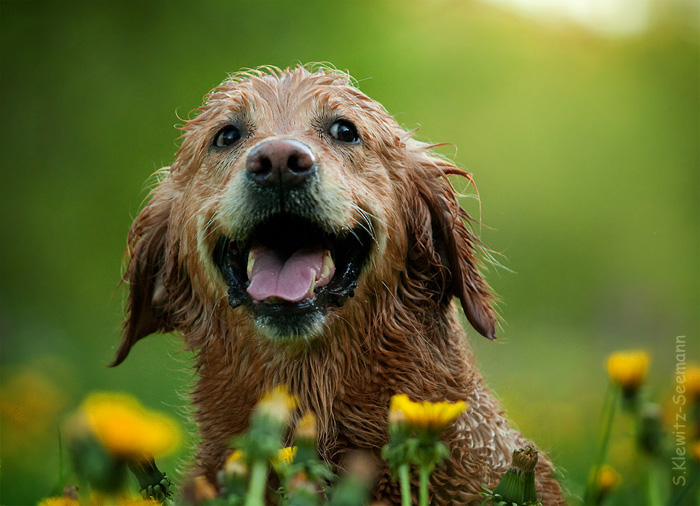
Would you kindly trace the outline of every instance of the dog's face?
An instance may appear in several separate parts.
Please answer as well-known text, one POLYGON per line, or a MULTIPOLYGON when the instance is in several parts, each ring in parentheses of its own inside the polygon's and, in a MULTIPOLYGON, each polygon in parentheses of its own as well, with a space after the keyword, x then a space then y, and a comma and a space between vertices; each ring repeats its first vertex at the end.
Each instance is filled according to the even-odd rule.
POLYGON ((125 338, 115 363, 122 361, 135 341, 156 330, 187 330, 218 311, 236 311, 238 321, 249 320, 259 338, 279 342, 314 341, 356 304, 367 305, 380 290, 396 292, 407 277, 417 278, 428 298, 441 305, 457 294, 471 323, 483 334, 493 338, 493 315, 487 288, 477 271, 473 250, 475 241, 464 224, 465 213, 460 209, 446 175, 461 173, 449 163, 433 157, 387 114, 382 106, 351 86, 345 73, 299 69, 283 71, 255 72, 227 81, 208 95, 196 118, 186 124, 179 154, 131 230, 130 264, 126 276, 130 283, 130 312, 125 338))
POLYGON ((281 77, 264 76, 240 82, 227 83, 212 95, 198 119, 207 130, 198 132, 197 146, 206 145, 200 167, 207 167, 209 173, 200 176, 203 181, 192 185, 199 193, 194 199, 210 203, 207 210, 188 204, 189 212, 197 215, 198 253, 212 279, 227 290, 230 307, 245 306, 259 333, 273 340, 314 339, 327 327, 328 312, 343 305, 356 288, 361 274, 371 257, 385 249, 383 230, 392 218, 381 207, 381 199, 394 197, 389 173, 376 154, 375 144, 385 140, 373 139, 370 126, 383 111, 352 87, 339 85, 339 77, 290 75, 281 77))

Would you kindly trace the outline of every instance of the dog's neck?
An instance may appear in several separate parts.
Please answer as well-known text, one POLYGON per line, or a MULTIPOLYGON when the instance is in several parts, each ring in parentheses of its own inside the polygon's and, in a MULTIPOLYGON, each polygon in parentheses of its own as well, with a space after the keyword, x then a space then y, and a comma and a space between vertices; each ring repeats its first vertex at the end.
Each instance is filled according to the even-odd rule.
POLYGON ((335 318, 326 335, 302 348, 267 341, 256 335, 253 327, 242 324, 243 318, 211 318, 209 328, 187 336, 188 343, 199 343, 196 367, 199 377, 192 395, 203 441, 200 453, 213 453, 218 462, 225 458, 230 438, 246 429, 253 406, 264 391, 284 383, 299 398, 300 412, 311 411, 318 417, 319 447, 326 458, 331 460, 347 448, 379 448, 386 443, 386 418, 390 397, 396 393, 404 393, 417 400, 464 400, 468 391, 480 385, 478 374, 470 363, 454 305, 437 309, 433 312, 422 312, 426 321, 419 321, 414 313, 398 314, 390 310, 404 305, 373 303, 363 303, 347 312, 352 318, 335 318), (211 335, 226 336, 214 340, 211 335), (360 314, 367 309, 371 314, 360 314))

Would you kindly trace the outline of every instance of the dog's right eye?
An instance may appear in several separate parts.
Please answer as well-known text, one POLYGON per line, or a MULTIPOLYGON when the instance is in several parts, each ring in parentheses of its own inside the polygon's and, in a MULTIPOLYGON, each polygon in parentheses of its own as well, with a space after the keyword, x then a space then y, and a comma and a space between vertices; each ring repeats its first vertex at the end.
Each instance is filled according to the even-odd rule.
POLYGON ((344 119, 340 119, 331 124, 329 131, 330 135, 336 140, 344 143, 355 144, 361 141, 354 124, 344 119))
POLYGON ((234 144, 240 140, 242 136, 241 130, 237 126, 229 125, 222 129, 217 135, 214 142, 214 145, 221 148, 230 146, 234 144))

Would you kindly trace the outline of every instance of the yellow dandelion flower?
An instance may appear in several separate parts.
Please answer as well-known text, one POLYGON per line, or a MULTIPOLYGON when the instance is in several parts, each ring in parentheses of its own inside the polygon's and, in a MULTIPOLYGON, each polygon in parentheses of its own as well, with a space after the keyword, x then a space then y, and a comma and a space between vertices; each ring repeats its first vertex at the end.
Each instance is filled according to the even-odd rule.
POLYGON ((288 464, 292 462, 297 452, 297 446, 293 446, 291 447, 287 447, 280 449, 276 457, 272 463, 274 467, 278 467, 281 464, 288 464))
POLYGON ((224 472, 226 476, 244 476, 248 474, 248 468, 245 459, 244 453, 240 450, 235 450, 228 456, 225 462, 224 467, 224 472))
POLYGON ((296 397, 290 394, 286 386, 279 385, 263 395, 258 404, 258 409, 260 412, 270 416, 275 419, 283 422, 287 421, 292 410, 296 408, 298 404, 296 397))
MULTIPOLYGON (((133 497, 127 494, 119 494, 115 495, 102 493, 95 490, 91 491, 87 500, 80 503, 81 506, 158 506, 162 504, 154 499, 148 499, 137 496, 133 497)), ((77 499, 74 506, 78 506, 78 501, 77 499)))
POLYGON ((52 498, 47 498, 41 501, 38 506, 79 506, 79 500, 68 497, 50 497, 52 498))
POLYGON ((690 444, 690 453, 693 458, 698 462, 700 462, 700 440, 697 440, 690 444))
POLYGON ((288 491, 296 497, 317 497, 318 491, 314 483, 311 482, 308 475, 305 472, 301 471, 294 474, 288 482, 288 491))
POLYGON ((122 505, 120 502, 119 506, 162 506, 161 502, 155 499, 149 498, 140 498, 136 499, 132 499, 127 503, 122 505))
POLYGON ((390 419, 396 421, 402 414, 405 419, 406 423, 416 428, 436 432, 441 431, 454 421, 467 407, 467 404, 463 401, 452 403, 443 401, 434 403, 428 402, 412 402, 406 394, 397 394, 392 397, 390 407, 390 419))
POLYGON ((179 444, 180 434, 173 420, 166 416, 146 409, 134 398, 125 394, 97 392, 88 396, 82 404, 81 409, 91 430, 109 452, 117 457, 129 460, 140 460, 155 456, 161 456, 172 452, 179 444))
POLYGON ((244 459, 244 454, 242 450, 235 450, 227 457, 227 461, 243 461, 244 459))
POLYGON ((607 367, 608 373, 612 381, 620 385, 625 393, 629 395, 634 394, 645 381, 650 361, 648 353, 641 351, 630 351, 628 352, 617 352, 610 355, 607 361, 607 367))
POLYGON ((217 498, 218 494, 215 488, 204 475, 199 475, 194 478, 194 494, 195 504, 200 504, 217 498))
POLYGON ((317 418, 313 413, 309 412, 304 415, 297 423, 296 430, 296 437, 302 439, 311 441, 315 441, 317 437, 317 418))
POLYGON ((407 419, 403 412, 399 409, 395 408, 393 398, 392 400, 392 404, 390 407, 388 418, 388 424, 391 428, 391 426, 400 426, 406 423, 407 419))
POLYGON ((600 470, 598 475, 597 486, 599 493, 604 494, 608 494, 618 487, 621 481, 621 475, 610 466, 604 465, 600 470))
POLYGON ((260 401, 262 403, 274 403, 278 402, 284 405, 289 410, 296 408, 297 404, 297 400, 295 396, 291 394, 285 385, 279 385, 266 392, 262 397, 260 401))
POLYGON ((696 366, 690 366, 687 370, 685 376, 685 385, 688 396, 695 400, 700 400, 700 367, 696 366))
POLYGON ((119 497, 116 501, 116 506, 163 506, 160 502, 154 499, 147 498, 131 497, 119 497))
POLYGON ((0 417, 3 433, 3 454, 9 459, 17 459, 31 455, 30 459, 40 457, 37 450, 53 443, 55 436, 55 427, 57 416, 67 403, 66 394, 52 382, 50 378, 32 369, 15 371, 9 366, 9 376, 0 381, 0 417))

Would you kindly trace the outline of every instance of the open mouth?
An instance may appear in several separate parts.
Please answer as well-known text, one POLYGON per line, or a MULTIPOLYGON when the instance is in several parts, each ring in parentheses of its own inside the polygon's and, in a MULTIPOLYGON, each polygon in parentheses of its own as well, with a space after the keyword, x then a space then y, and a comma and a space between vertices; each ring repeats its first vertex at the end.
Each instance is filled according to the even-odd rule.
POLYGON ((275 215, 257 227, 246 241, 236 241, 223 236, 218 240, 213 254, 215 263, 221 271, 229 288, 229 304, 234 308, 242 304, 249 305, 256 316, 286 319, 325 310, 330 307, 341 307, 349 296, 353 295, 361 271, 370 251, 371 237, 362 227, 337 235, 326 231, 322 226, 307 219, 283 213, 275 215))

